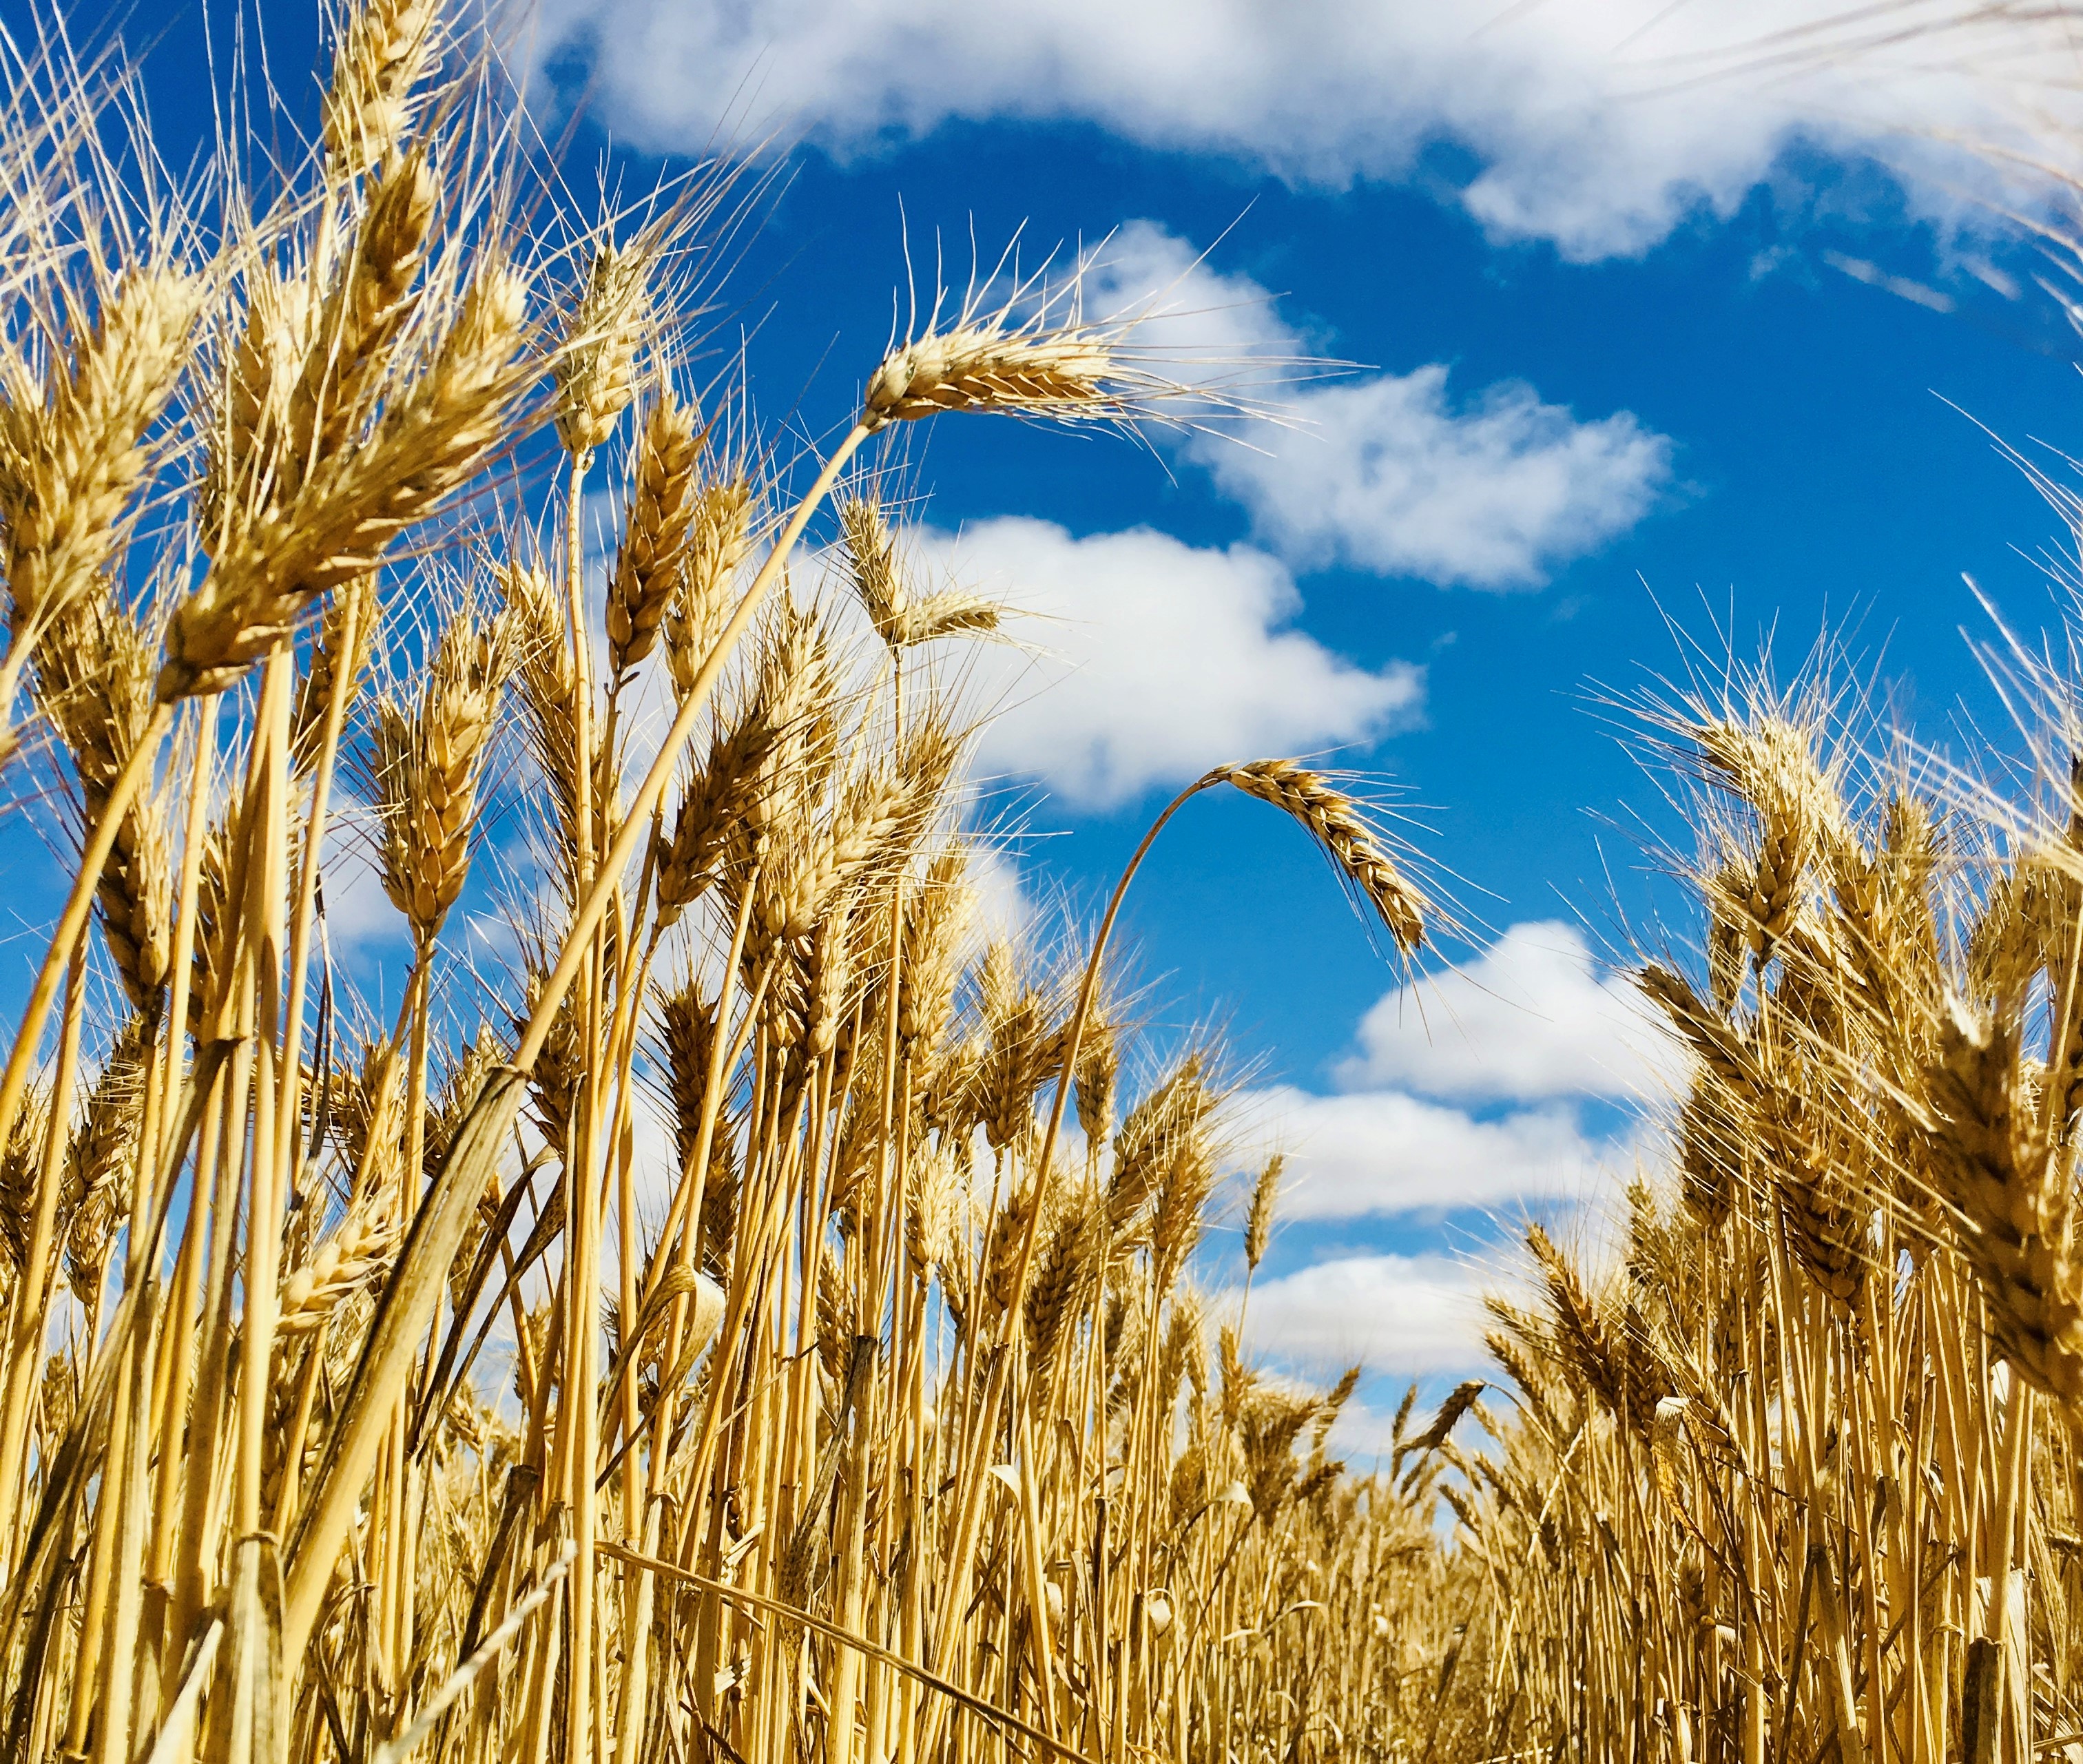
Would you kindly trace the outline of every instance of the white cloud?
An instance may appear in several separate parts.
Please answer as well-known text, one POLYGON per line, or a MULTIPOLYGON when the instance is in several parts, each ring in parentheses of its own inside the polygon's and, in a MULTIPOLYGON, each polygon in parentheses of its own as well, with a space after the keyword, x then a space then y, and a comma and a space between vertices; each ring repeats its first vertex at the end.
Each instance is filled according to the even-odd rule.
POLYGON ((949 118, 1080 119, 1147 146, 1214 154, 1300 182, 1329 185, 1411 175, 1429 144, 1452 143, 1476 162, 1459 201, 1495 238, 1547 239, 1578 260, 1642 252, 1695 213, 1729 214, 1794 141, 1941 162, 1950 175, 1925 184, 1925 200, 1946 213, 1958 209, 1960 164, 1935 141, 2002 134, 2020 103, 2051 104, 2047 68, 2064 66, 2062 8, 2039 26, 1967 0, 1913 0, 1878 23, 1849 0, 1755 0, 1743 6, 1673 6, 1665 0, 1553 0, 1541 6, 1383 6, 1369 0, 1294 0, 1284 6, 1087 0, 551 0, 542 39, 554 48, 585 44, 603 119, 640 146, 703 150, 724 130, 749 138, 804 133, 842 154, 924 134, 949 118), (1992 20, 1969 37, 1930 40, 1907 27, 1956 19, 1975 11, 1992 20))
POLYGON ((1289 1362, 1325 1368, 1360 1361, 1369 1373, 1412 1377, 1469 1371, 1483 1362, 1481 1293, 1497 1280, 1464 1260, 1435 1252, 1357 1255, 1331 1259, 1253 1286, 1244 1316, 1248 1345, 1289 1362))
MULTIPOLYGON (((1643 1116, 1606 1138, 1586 1133, 1581 1105, 1587 1099, 1654 1093, 1671 1050, 1619 976, 1600 973, 1576 926, 1544 922, 1515 926, 1462 973, 1388 994, 1363 1018, 1358 1036, 1362 1051, 1339 1074, 1356 1089, 1328 1097, 1282 1085, 1244 1093, 1233 1103, 1233 1155, 1242 1170, 1255 1170, 1269 1150, 1286 1150, 1290 1170, 1277 1211, 1281 1224, 1341 1221, 1363 1237, 1368 1221, 1471 1213, 1541 1217, 1563 1239, 1597 1250, 1625 1179, 1654 1161, 1659 1146, 1652 1118, 1643 1116), (1481 1116, 1434 1097, 1519 1105, 1481 1116), (1416 1017, 1421 1006, 1430 1015, 1430 1037, 1416 1017)), ((1508 1251, 1491 1267, 1440 1254, 1367 1253, 1348 1244, 1324 1259, 1253 1287, 1246 1323, 1251 1344, 1280 1361, 1316 1369, 1362 1360, 1369 1371, 1413 1377, 1467 1374, 1482 1367, 1481 1293, 1520 1289, 1524 1274, 1508 1251)), ((1340 1432, 1347 1450, 1363 1453, 1388 1431, 1387 1418, 1357 1409, 1340 1432)))
POLYGON ((1039 776, 1066 801, 1088 808, 1117 805, 1158 784, 1183 781, 1224 760, 1371 741, 1413 720, 1422 703, 1422 672, 1401 662, 1371 672, 1339 657, 1291 624, 1301 604, 1292 576, 1280 562, 1247 546, 1200 550, 1147 529, 1080 538, 1048 521, 1009 517, 978 523, 957 538, 927 532, 920 542, 929 557, 973 588, 1003 597, 1025 615, 1013 628, 1048 653, 1032 657, 1006 647, 971 648, 963 660, 983 702, 999 707, 982 737, 982 769, 1039 776))
POLYGON ((402 914, 389 898, 371 855, 372 838, 359 831, 345 832, 336 827, 328 833, 320 871, 327 931, 336 954, 348 959, 372 958, 395 943, 409 941, 409 929, 402 914))
POLYGON ((1357 1033, 1360 1052, 1338 1068, 1339 1082, 1352 1090, 1400 1086, 1431 1096, 1525 1102, 1571 1096, 1622 1098, 1654 1095, 1675 1067, 1677 1051, 1626 975, 1600 973, 1580 929, 1564 922, 1539 922, 1513 926, 1477 960, 1457 971, 1401 986, 1383 997, 1363 1018, 1357 1033))
POLYGON ((1239 1150, 1247 1163, 1274 1146, 1288 1153, 1290 1177, 1278 1209, 1282 1221, 1343 1219, 1506 1208, 1520 1202, 1579 1199, 1601 1184, 1615 1149, 1585 1135, 1574 1108, 1561 1102, 1485 1121, 1458 1109, 1389 1090, 1325 1097, 1280 1085, 1244 1094, 1236 1106, 1242 1119, 1264 1124, 1265 1138, 1239 1150))
MULTIPOLYGON (((639 1242, 649 1242, 665 1222, 679 1176, 678 1152, 670 1108, 641 1084, 631 1089, 629 1129, 632 1182, 639 1242)), ((619 1277, 615 1253, 604 1262, 603 1281, 619 1277)))
MULTIPOLYGON (((1395 1442, 1395 1411, 1357 1397, 1346 1404, 1332 1430, 1329 1443, 1331 1452, 1360 1473, 1367 1473, 1378 1461, 1390 1458, 1395 1442)), ((1451 1369, 1479 1374, 1481 1369, 1479 1348, 1477 1358, 1451 1369)), ((1422 1427, 1427 1418, 1422 1410, 1413 1412, 1412 1425, 1422 1427)), ((1405 1379, 1422 1374, 1404 1374, 1405 1379)))
MULTIPOLYGON (((1671 443, 1625 411, 1584 422, 1520 382, 1500 382, 1459 403, 1448 394, 1448 369, 1434 363, 1405 374, 1378 374, 1274 389, 1282 420, 1225 433, 1187 432, 1181 448, 1252 515, 1257 536, 1297 568, 1342 564, 1376 573, 1498 590, 1540 587, 1552 565, 1587 553, 1634 525, 1652 507, 1670 476, 1671 443)), ((1108 240, 1089 281, 1090 310, 1148 314, 1141 334, 1150 345, 1181 361, 1181 378, 1220 376, 1223 364, 1295 362, 1309 356, 1308 343, 1279 319, 1266 291, 1247 278, 1215 273, 1185 243, 1149 222, 1137 221, 1108 240)))
POLYGON ((1544 922, 1516 925, 1463 970, 1396 989, 1370 1008, 1357 1029, 1358 1053, 1337 1069, 1344 1094, 1325 1095, 1281 1084, 1242 1093, 1233 1104, 1234 1157, 1240 1169, 1253 1170, 1274 1150, 1287 1154, 1290 1173, 1278 1211, 1283 1221, 1353 1220, 1537 1208, 1544 1213, 1595 1203, 1656 1153, 1649 1119, 1606 1138, 1586 1132, 1581 1104, 1593 1099, 1652 1100, 1665 1092, 1679 1056, 1623 975, 1600 972, 1580 931, 1566 922, 1544 922), (1479 1114, 1458 1104, 1496 1105, 1479 1114))
POLYGON ((1348 565, 1370 572, 1493 589, 1542 586, 1547 562, 1581 555, 1634 525, 1650 509, 1669 474, 1671 444, 1625 411, 1585 424, 1519 382, 1494 385, 1459 410, 1447 397, 1447 369, 1433 364, 1403 376, 1385 375, 1308 390, 1295 399, 1297 426, 1246 449, 1198 437, 1194 450, 1221 487, 1252 512, 1259 534, 1299 566, 1348 565))
POLYGON ((1019 944, 1033 926, 1038 909, 1026 888, 1016 860, 989 845, 978 845, 971 853, 965 875, 974 900, 969 931, 972 952, 979 954, 991 943, 1002 939, 1019 944))

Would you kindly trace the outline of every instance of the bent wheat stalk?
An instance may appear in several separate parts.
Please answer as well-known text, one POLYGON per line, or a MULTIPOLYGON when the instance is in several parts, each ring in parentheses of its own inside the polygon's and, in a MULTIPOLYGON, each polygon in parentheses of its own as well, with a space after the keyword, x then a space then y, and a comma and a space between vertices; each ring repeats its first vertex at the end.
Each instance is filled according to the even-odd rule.
POLYGON ((918 1682, 995 1724, 1008 1729, 1053 1755, 1075 1764, 1094 1764, 1088 1756, 1012 1713, 970 1693, 920 1665, 858 1635, 797 1608, 642 1553, 621 1543, 605 1540, 598 1547, 603 1553, 664 1578, 696 1587, 712 1595, 754 1611, 796 1623, 918 1682))
MULTIPOLYGON (((1109 943, 1130 886, 1158 837, 1175 815, 1198 794, 1225 783, 1281 808, 1308 828, 1375 909, 1406 958, 1414 956, 1424 937, 1422 897, 1400 876, 1347 797, 1295 761, 1265 761, 1216 767, 1181 791, 1156 818, 1127 863, 1109 898, 1084 965, 1075 1003, 1055 1066, 1054 1092, 1034 1167, 1044 1174, 1050 1170, 1109 943)), ((983 1423, 975 1431, 961 1480, 965 1491, 953 1554, 953 1585, 968 1585, 989 1478, 982 1473, 1013 1369, 1013 1355, 1002 1350, 994 1358, 980 1403, 983 1423)), ((1038 1205, 1028 1210, 1014 1256, 1001 1327, 1008 1340, 1023 1317, 1043 1211, 1038 1205)), ((941 1648, 949 1644, 954 1605, 949 1606, 941 1648)))
POLYGON ((38 1054, 61 977, 86 931, 101 876, 132 804, 152 777, 160 743, 172 722, 173 706, 163 703, 155 705, 146 729, 113 784, 82 853, 68 897, 32 985, 0 1084, 0 1145, 12 1133, 38 1054))

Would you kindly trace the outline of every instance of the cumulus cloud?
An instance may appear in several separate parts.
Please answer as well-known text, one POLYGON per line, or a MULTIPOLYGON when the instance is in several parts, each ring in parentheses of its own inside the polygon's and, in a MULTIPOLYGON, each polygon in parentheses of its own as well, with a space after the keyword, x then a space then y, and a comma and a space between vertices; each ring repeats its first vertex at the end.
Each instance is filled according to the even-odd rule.
POLYGON ((1288 1221, 1347 1221, 1535 1208, 1545 1212, 1594 1203, 1656 1153, 1648 1116, 1608 1136, 1586 1130, 1587 1102, 1650 1100, 1666 1092, 1681 1056, 1622 975, 1601 970, 1578 927, 1559 921, 1515 925, 1462 970, 1396 988, 1367 1011, 1356 1032, 1357 1052, 1336 1071, 1344 1092, 1327 1095, 1282 1084, 1246 1091, 1235 1104, 1235 1158, 1247 1170, 1276 1149, 1287 1154, 1290 1174, 1279 1212, 1288 1221))
POLYGON ((1320 1369, 1362 1361, 1370 1373, 1415 1377, 1468 1372, 1483 1362, 1481 1293, 1496 1280, 1462 1260, 1435 1252, 1349 1255, 1333 1258, 1253 1287, 1245 1315, 1245 1339, 1252 1348, 1295 1364, 1320 1369))
MULTIPOLYGON (((1006 0, 987 8, 955 0, 552 0, 543 39, 560 52, 582 49, 598 90, 595 105, 622 135, 652 147, 708 148, 721 125, 744 136, 805 133, 842 154, 923 135, 949 119, 1081 120, 1149 146, 1211 153, 1297 182, 1332 186, 1411 175, 1429 146, 1449 143, 1474 162, 1457 200, 1495 238, 1547 239, 1577 260, 1641 253, 1696 213, 1728 215, 1797 140, 1832 150, 1940 158, 1941 148, 1905 146, 1903 128, 1973 138, 2001 132, 2039 53, 2037 101, 2045 103, 2044 52, 2064 26, 1961 0, 1913 0, 1874 27, 1870 11, 1806 0, 1756 0, 1741 7, 1672 6, 1665 0, 1554 0, 1538 6, 1379 6, 1368 0, 1294 0, 1288 6, 1194 5, 1185 0, 1006 0), (1904 27, 1957 20, 1973 12, 1987 22, 1969 38, 1933 44, 1904 27)), ((1958 209, 1958 155, 1923 187, 1933 205, 1958 209)))
POLYGON ((1579 1200, 1600 1185, 1617 1149, 1586 1135, 1574 1108, 1561 1102, 1483 1120, 1460 1109, 1391 1090, 1325 1096, 1287 1085, 1249 1091, 1237 1101, 1240 1118, 1260 1125, 1263 1137, 1240 1148, 1248 1162, 1275 1146, 1287 1152, 1290 1174, 1279 1209, 1283 1221, 1316 1221, 1440 1214, 1466 1209, 1503 1209, 1525 1203, 1579 1200))
POLYGON ((387 896, 371 854, 371 838, 358 831, 347 833, 336 825, 328 834, 320 866, 327 931, 335 952, 349 958, 371 958, 410 938, 407 922, 387 896))
MULTIPOLYGON (((1278 389, 1282 423, 1184 432, 1180 448, 1252 515, 1257 538, 1298 568, 1342 565, 1373 572, 1496 590, 1540 587, 1553 565, 1585 555, 1637 524, 1652 508, 1671 475, 1671 443, 1625 411, 1584 421, 1519 381, 1496 383, 1463 400, 1451 395, 1447 367, 1431 363, 1405 374, 1371 374, 1278 389)), ((1092 310, 1145 314, 1141 338, 1180 362, 1183 377, 1250 373, 1308 357, 1307 342, 1280 319, 1267 292, 1247 277, 1217 273, 1186 243, 1146 220, 1122 227, 1096 255, 1088 290, 1092 310)))
MULTIPOLYGON (((631 1090, 629 1129, 632 1180, 640 1241, 661 1230, 679 1177, 679 1160, 674 1125, 669 1107, 640 1083, 631 1090)), ((608 1272, 619 1270, 612 1253, 608 1258, 608 1272)))
POLYGON ((1367 1011, 1357 1030, 1358 1052, 1338 1068, 1339 1082, 1354 1090, 1396 1086, 1434 1097, 1527 1102, 1565 1097, 1631 1098, 1653 1095, 1674 1070, 1677 1055, 1671 1039, 1625 975, 1601 972, 1578 927, 1564 922, 1537 922, 1511 926, 1477 959, 1459 970, 1396 988, 1367 1011))
MULTIPOLYGON (((1516 925, 1460 973, 1391 993, 1365 1015, 1356 1034, 1359 1051, 1338 1073, 1349 1091, 1329 1096, 1281 1085, 1247 1092, 1234 1104, 1235 1156, 1247 1171, 1275 1149, 1287 1154, 1289 1172, 1277 1213, 1282 1224, 1338 1222, 1363 1238, 1372 1222, 1486 1212, 1507 1219, 1532 1213, 1595 1251, 1624 1180, 1657 1154, 1652 1118, 1641 1116, 1607 1136, 1586 1131, 1586 1102, 1655 1092, 1675 1053, 1619 977, 1600 971, 1579 931, 1564 922, 1516 925)), ((1519 1285, 1508 1252, 1490 1267, 1444 1255, 1356 1251, 1349 1243, 1333 1254, 1252 1289, 1246 1331, 1253 1346, 1280 1361, 1313 1370, 1360 1360, 1370 1372, 1410 1377, 1464 1375, 1482 1365, 1481 1293, 1519 1285)), ((1388 1427, 1385 1419, 1357 1409, 1341 1434, 1353 1451, 1388 1427)))
POLYGON ((1370 671, 1340 657, 1291 625, 1302 605, 1291 573, 1277 559, 1249 546, 1198 549, 1147 529, 1077 538, 1058 525, 1009 517, 978 523, 957 536, 927 532, 919 538, 927 563, 1019 609, 1014 628, 1037 653, 1004 647, 972 648, 965 659, 973 691, 998 711, 982 736, 983 769, 1039 777, 1063 800, 1082 808, 1109 808, 1241 754, 1303 751, 1376 739, 1416 717, 1423 700, 1422 671, 1400 661, 1370 671))

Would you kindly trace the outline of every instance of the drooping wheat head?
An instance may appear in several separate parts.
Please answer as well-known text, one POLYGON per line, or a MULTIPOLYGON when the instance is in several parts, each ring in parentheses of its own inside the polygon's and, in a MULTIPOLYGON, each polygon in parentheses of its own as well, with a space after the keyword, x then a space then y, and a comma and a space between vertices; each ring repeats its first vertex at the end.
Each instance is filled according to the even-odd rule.
POLYGON ((1288 813, 1309 832, 1380 918, 1403 956, 1413 956, 1424 943, 1426 907, 1424 896, 1392 860, 1379 833, 1370 825, 1355 801, 1320 774, 1290 760, 1273 760, 1218 769, 1203 782, 1224 782, 1288 813))

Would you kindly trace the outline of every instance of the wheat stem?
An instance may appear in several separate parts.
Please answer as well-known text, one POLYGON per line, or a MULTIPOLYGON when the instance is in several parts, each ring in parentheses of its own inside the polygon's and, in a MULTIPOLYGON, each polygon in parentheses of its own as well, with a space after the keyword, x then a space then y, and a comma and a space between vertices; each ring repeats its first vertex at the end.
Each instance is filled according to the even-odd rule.
POLYGON ((61 977, 85 932, 99 878, 126 813, 139 791, 150 781, 158 745, 171 722, 172 707, 155 703, 146 730, 110 789, 105 805, 83 851, 69 895, 33 984, 0 1083, 0 1143, 4 1143, 14 1129, 61 977))
MULTIPOLYGON (((545 981, 504 1078, 490 1080, 457 1137, 482 1146, 488 1159, 502 1142, 526 1094, 522 1078, 540 1053, 564 994, 576 978, 614 893, 615 880, 625 870, 657 808, 720 672, 812 515, 868 431, 856 425, 839 444, 790 518, 697 677, 630 806, 623 830, 571 922, 557 963, 545 981)), ((377 1446, 370 1416, 402 1387, 418 1331, 408 1318, 434 1301, 464 1216, 459 1206, 449 1216, 424 1207, 392 1277, 392 1286, 409 1308, 387 1331, 384 1314, 359 1366, 349 1400, 359 1399, 318 1473, 291 1551, 286 1574, 282 1634, 285 1655, 301 1653, 377 1446)))
MULTIPOLYGON (((301 1117, 305 1011, 324 831, 327 823, 336 762, 354 682, 351 660, 361 638, 361 601, 349 594, 338 641, 342 663, 336 667, 328 696, 306 821, 289 952, 288 1002, 285 1017, 285 1039, 280 1065, 287 1076, 288 1092, 281 1115, 281 1139, 277 1154, 279 1167, 290 1173, 293 1182, 298 1168, 297 1127, 301 1117)), ((185 974, 185 966, 176 956, 175 975, 185 974)), ((205 704, 213 708, 218 700, 213 695, 205 704)))
POLYGON ((65 1113, 78 1076, 86 980, 85 951, 75 948, 67 965, 66 1005, 53 1083, 53 1106, 27 1254, 16 1277, 11 1298, 5 1401, 0 1407, 0 1569, 11 1569, 13 1541, 19 1538, 19 1504, 32 1382, 42 1358, 38 1348, 44 1331, 56 1210, 61 1190, 65 1113))

